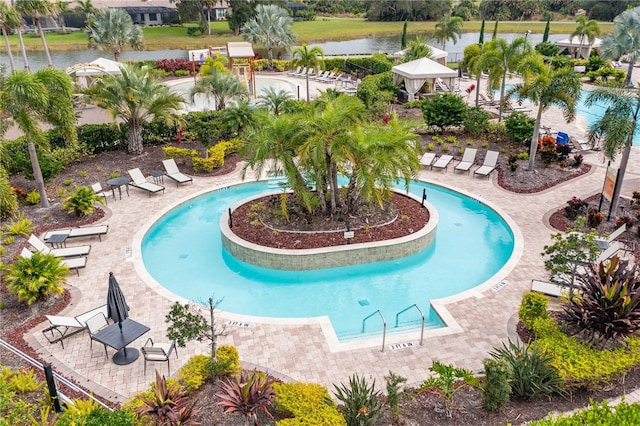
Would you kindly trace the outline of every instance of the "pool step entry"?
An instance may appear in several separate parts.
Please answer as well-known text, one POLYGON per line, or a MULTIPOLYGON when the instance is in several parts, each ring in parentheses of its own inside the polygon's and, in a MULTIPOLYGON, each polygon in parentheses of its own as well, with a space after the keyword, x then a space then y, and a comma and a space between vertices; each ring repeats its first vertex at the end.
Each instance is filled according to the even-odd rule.
MULTIPOLYGON (((419 345, 423 345, 423 341, 425 325, 425 317, 423 312, 417 304, 413 304, 408 307, 403 309, 396 314, 395 324, 395 328, 398 328, 399 324, 399 316, 404 313, 410 310, 415 308, 419 312, 421 319, 421 333, 419 345)), ((362 326, 361 333, 365 333, 366 323, 369 319, 377 315, 381 318, 383 325, 383 331, 381 352, 384 352, 385 347, 386 333, 386 321, 381 311, 378 309, 364 318, 362 322, 362 326)), ((362 300, 358 302, 361 306, 365 306, 369 304, 367 300, 362 300), (361 302, 366 302, 366 305, 365 305, 361 302)), ((433 309, 431 305, 429 309, 433 309)))

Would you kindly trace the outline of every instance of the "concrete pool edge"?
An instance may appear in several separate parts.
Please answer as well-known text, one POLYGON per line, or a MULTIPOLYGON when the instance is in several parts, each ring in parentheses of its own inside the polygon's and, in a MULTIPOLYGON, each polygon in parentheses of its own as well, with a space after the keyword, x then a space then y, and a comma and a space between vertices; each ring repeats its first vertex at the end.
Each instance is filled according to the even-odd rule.
MULTIPOLYGON (((424 330, 424 339, 465 332, 457 320, 447 309, 447 305, 470 298, 484 298, 483 293, 492 288, 498 287, 517 264, 523 252, 524 243, 521 231, 513 219, 490 202, 482 197, 461 189, 423 180, 423 182, 457 192, 482 203, 497 213, 505 222, 513 234, 514 242, 513 251, 507 262, 489 279, 471 289, 445 298, 431 300, 431 306, 444 324, 442 328, 424 330)), ((329 350, 333 353, 380 346, 382 335, 344 341, 339 340, 328 317, 286 318, 262 317, 233 313, 219 309, 216 315, 223 321, 238 321, 261 324, 274 324, 293 327, 304 325, 315 325, 321 330, 329 350)), ((142 260, 142 240, 154 223, 171 210, 197 197, 213 192, 226 189, 230 186, 251 183, 240 179, 233 179, 193 193, 166 206, 148 218, 135 234, 132 239, 130 259, 138 276, 150 289, 169 300, 185 303, 193 302, 168 290, 155 280, 147 271, 142 260)), ((386 346, 418 341, 420 337, 420 328, 405 332, 388 333, 386 337, 386 346)), ((204 299, 210 295, 203 295, 204 299)))
MULTIPOLYGON (((435 239, 439 217, 436 209, 429 203, 425 201, 424 206, 429 212, 429 222, 421 229, 407 236, 385 241, 354 244, 346 244, 322 248, 294 250, 271 248, 252 243, 238 237, 229 226, 229 215, 228 211, 222 214, 219 224, 223 246, 234 257, 244 262, 266 268, 284 270, 309 270, 327 268, 392 260, 418 253, 431 245, 435 239)), ((232 213, 240 206, 270 194, 264 193, 243 200, 229 207, 232 213)), ((410 193, 394 190, 398 194, 409 197, 419 204, 423 200, 419 197, 410 193)))

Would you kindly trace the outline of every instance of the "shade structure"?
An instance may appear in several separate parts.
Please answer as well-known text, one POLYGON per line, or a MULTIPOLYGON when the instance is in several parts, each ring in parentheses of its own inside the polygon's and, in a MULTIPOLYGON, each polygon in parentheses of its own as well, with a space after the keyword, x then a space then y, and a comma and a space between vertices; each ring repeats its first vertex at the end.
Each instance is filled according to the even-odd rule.
POLYGON ((429 81, 432 92, 435 85, 436 80, 440 79, 444 80, 448 87, 452 87, 453 79, 458 76, 458 72, 428 58, 422 58, 395 66, 391 69, 394 74, 393 79, 394 84, 398 84, 404 81, 406 90, 409 94, 409 101, 414 100, 414 94, 419 91, 425 82, 429 81))
POLYGON ((554 43, 563 50, 562 48, 567 48, 572 56, 576 54, 582 58, 589 58, 592 49, 595 49, 599 51, 602 41, 600 38, 594 38, 593 43, 590 43, 587 37, 574 36, 568 39, 559 40, 554 43))
MULTIPOLYGON (((107 299, 107 317, 119 326, 121 334, 122 332, 122 322, 128 318, 130 309, 127 303, 120 287, 112 271, 109 276, 107 299)), ((132 356, 136 360, 139 355, 135 349, 130 349, 128 355, 126 347, 117 352, 114 356, 113 359, 116 364, 128 364, 132 356)))

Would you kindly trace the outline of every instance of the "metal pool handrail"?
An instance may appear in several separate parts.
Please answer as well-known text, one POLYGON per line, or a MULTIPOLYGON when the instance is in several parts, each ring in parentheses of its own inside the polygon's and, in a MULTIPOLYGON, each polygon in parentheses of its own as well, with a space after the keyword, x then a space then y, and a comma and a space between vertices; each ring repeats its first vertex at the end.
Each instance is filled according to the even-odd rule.
POLYGON ((386 321, 383 315, 379 309, 374 312, 363 319, 362 324, 362 333, 366 332, 365 331, 365 323, 366 321, 377 313, 381 317, 383 324, 383 338, 382 343, 381 352, 384 352, 386 336, 386 321))

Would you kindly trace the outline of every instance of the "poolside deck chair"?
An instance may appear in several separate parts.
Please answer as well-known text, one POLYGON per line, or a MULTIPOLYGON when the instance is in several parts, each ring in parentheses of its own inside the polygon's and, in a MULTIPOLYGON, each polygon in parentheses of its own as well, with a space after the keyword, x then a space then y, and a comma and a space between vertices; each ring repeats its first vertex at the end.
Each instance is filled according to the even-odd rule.
POLYGON ((609 247, 599 254, 599 255, 596 260, 596 264, 597 264, 604 261, 609 259, 615 255, 618 251, 622 249, 620 242, 616 241, 614 241, 609 247))
POLYGON ((568 289, 561 285, 556 283, 539 280, 533 279, 531 282, 531 291, 537 292, 551 296, 555 297, 559 297, 568 292, 568 289))
POLYGON ((175 341, 172 341, 168 343, 154 343, 152 339, 148 338, 141 350, 145 360, 144 369, 144 373, 146 376, 146 365, 147 361, 154 362, 167 362, 169 376, 170 374, 170 354, 175 351, 177 359, 178 356, 175 341))
POLYGON ((86 321, 97 314, 102 312, 106 317, 107 311, 107 306, 106 304, 90 310, 74 317, 50 315, 45 315, 50 325, 42 331, 44 335, 51 344, 60 342, 63 349, 64 347, 64 339, 84 331, 87 329, 86 325, 86 321))
POLYGON ((313 77, 310 77, 310 79, 320 81, 325 78, 329 76, 330 72, 331 71, 326 71, 320 70, 318 74, 313 77))
POLYGON ((446 171, 449 165, 453 159, 453 155, 442 155, 431 165, 431 169, 435 168, 438 169, 443 169, 446 171))
POLYGON ((344 74, 342 73, 335 75, 331 78, 326 80, 327 83, 334 83, 338 84, 339 80, 340 82, 344 74))
POLYGON ((100 183, 98 182, 95 183, 91 185, 91 189, 93 190, 95 195, 101 196, 105 201, 105 205, 107 205, 107 197, 113 193, 110 191, 104 191, 100 183))
POLYGON ((90 237, 97 236, 101 242, 101 236, 108 234, 109 225, 93 225, 91 226, 86 226, 71 228, 47 231, 44 235, 42 239, 46 242, 48 238, 52 235, 57 234, 67 234, 67 239, 74 238, 90 237))
POLYGON ((290 74, 294 77, 299 77, 304 76, 307 72, 307 66, 303 67, 301 71, 296 72, 292 74, 290 74))
MULTIPOLYGON (((66 266, 71 270, 75 270, 76 273, 79 277, 79 269, 86 268, 87 257, 77 257, 73 258, 60 259, 60 263, 66 266)), ((24 247, 21 252, 21 257, 30 259, 34 255, 31 251, 24 247)))
MULTIPOLYGON (((92 318, 87 319, 85 323, 88 331, 89 331, 90 343, 90 347, 92 350, 92 343, 94 340, 94 336, 101 330, 109 325, 107 321, 106 316, 102 313, 98 313, 91 317, 92 318)), ((108 358, 107 348, 106 344, 104 344, 105 354, 108 358)))
POLYGON ((166 172, 166 176, 175 181, 178 187, 180 183, 185 183, 189 182, 193 183, 192 177, 183 174, 179 171, 178 167, 173 158, 167 159, 162 161, 164 167, 166 172))
POLYGON ((485 157, 483 164, 473 172, 475 177, 476 173, 478 175, 490 177, 488 176, 494 171, 497 165, 497 161, 499 156, 499 152, 490 150, 488 150, 485 157))
POLYGON ((459 170, 460 171, 466 171, 470 173, 471 168, 474 163, 475 158, 477 153, 477 148, 465 148, 463 156, 461 160, 454 168, 454 173, 459 170))
POLYGON ((435 159, 435 153, 430 152, 426 152, 420 159, 419 161, 421 165, 427 167, 431 167, 435 159))
POLYGON ((91 249, 90 245, 77 246, 73 247, 57 248, 50 248, 41 240, 35 235, 31 234, 27 242, 35 249, 40 252, 44 254, 51 254, 57 257, 64 257, 62 258, 85 256, 89 254, 91 249))
POLYGON ((288 72, 287 75, 292 76, 294 76, 300 73, 301 69, 301 66, 298 66, 295 71, 288 72))
POLYGON ((330 83, 334 81, 334 79, 336 76, 335 72, 329 72, 323 77, 316 79, 319 81, 323 83, 330 83))
POLYGON ((604 250, 608 249, 619 236, 623 234, 626 230, 626 223, 624 223, 615 230, 607 237, 597 237, 593 240, 598 244, 598 246, 604 250))
POLYGON ((138 167, 127 171, 132 180, 130 185, 148 192, 150 197, 152 193, 156 193, 161 191, 164 192, 165 188, 164 186, 148 182, 138 167))

